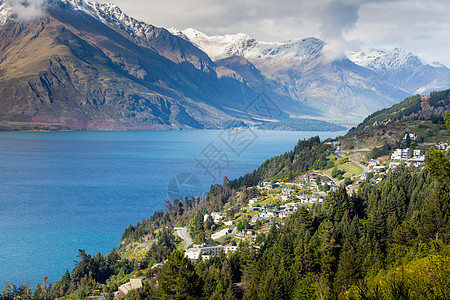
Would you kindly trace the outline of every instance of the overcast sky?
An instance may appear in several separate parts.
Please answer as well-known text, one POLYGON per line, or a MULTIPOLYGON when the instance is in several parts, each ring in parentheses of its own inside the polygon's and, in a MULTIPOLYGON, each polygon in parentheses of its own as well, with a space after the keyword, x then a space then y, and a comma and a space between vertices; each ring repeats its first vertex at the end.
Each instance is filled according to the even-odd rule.
POLYGON ((260 40, 277 41, 302 38, 312 36, 320 38, 328 42, 332 51, 339 52, 345 50, 358 50, 370 47, 389 50, 398 47, 408 50, 430 61, 438 61, 450 67, 450 0, 246 0, 101 0, 101 2, 113 2, 121 7, 125 13, 159 27, 175 27, 180 30, 191 27, 210 35, 234 34, 240 32, 247 33, 260 40))

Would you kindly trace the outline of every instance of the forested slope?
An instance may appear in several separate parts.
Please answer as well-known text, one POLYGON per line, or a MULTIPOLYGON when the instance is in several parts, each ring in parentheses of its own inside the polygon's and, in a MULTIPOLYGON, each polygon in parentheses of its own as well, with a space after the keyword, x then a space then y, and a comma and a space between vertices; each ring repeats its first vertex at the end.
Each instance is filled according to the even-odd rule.
POLYGON ((347 135, 351 137, 364 132, 368 132, 377 128, 396 122, 408 120, 438 117, 444 118, 445 111, 449 109, 450 103, 450 89, 446 90, 433 92, 428 96, 423 96, 417 95, 407 98, 403 101, 388 108, 383 109, 370 115, 360 124, 356 128, 352 128, 347 135))

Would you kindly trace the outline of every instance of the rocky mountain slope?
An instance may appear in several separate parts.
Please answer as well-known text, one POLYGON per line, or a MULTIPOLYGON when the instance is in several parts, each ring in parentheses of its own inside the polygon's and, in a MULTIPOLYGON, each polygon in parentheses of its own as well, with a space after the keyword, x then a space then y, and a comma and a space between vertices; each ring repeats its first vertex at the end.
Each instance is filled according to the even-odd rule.
MULTIPOLYGON (((380 60, 370 60, 371 55, 363 53, 349 53, 349 59, 331 60, 321 53, 325 42, 315 38, 308 38, 283 42, 263 42, 243 33, 221 36, 210 36, 193 29, 188 29, 181 31, 171 28, 171 32, 193 43, 208 54, 215 61, 220 61, 235 56, 243 57, 256 67, 266 79, 273 90, 278 94, 285 95, 319 110, 330 118, 353 118, 357 119, 383 107, 389 106, 411 94, 449 86, 448 70, 445 66, 424 64, 416 56, 397 49, 390 53, 379 51, 380 60)), ((250 75, 249 80, 254 82, 254 77, 250 75)))
MULTIPOLYGON (((344 121, 351 124, 360 120, 375 110, 392 105, 407 96, 414 89, 409 87, 415 81, 423 81, 431 74, 428 67, 417 67, 416 78, 412 74, 405 87, 388 78, 391 73, 398 77, 397 73, 382 72, 371 64, 355 63, 368 60, 347 59, 329 60, 322 52, 325 43, 315 37, 285 42, 263 42, 244 34, 211 37, 192 29, 181 31, 156 27, 126 15, 116 5, 74 0, 47 0, 40 13, 32 17, 24 17, 4 0, 0 0, 0 129, 132 129, 215 128, 236 118, 249 123, 283 120, 287 118, 313 118, 332 121, 344 121)), ((421 87, 445 84, 438 71, 432 83, 423 82, 421 87)), ((36 7, 26 1, 14 3, 24 9, 36 7)))
POLYGON ((9 124, 12 128, 45 127, 80 129, 158 129, 181 128, 204 128, 232 118, 235 112, 242 112, 246 106, 258 93, 231 72, 224 72, 214 64, 206 54, 187 41, 173 35, 166 30, 136 20, 126 15, 115 5, 91 3, 80 0, 53 0, 48 3, 42 16, 28 21, 21 20, 8 5, 1 1, 0 52, 0 120, 9 124))
POLYGON ((396 48, 391 51, 386 51, 371 49, 367 51, 355 52, 351 52, 347 53, 348 57, 356 64, 374 71, 386 78, 397 86, 412 94, 425 94, 437 89, 450 87, 450 69, 443 65, 437 62, 429 63, 421 59, 415 55, 402 49, 396 48))

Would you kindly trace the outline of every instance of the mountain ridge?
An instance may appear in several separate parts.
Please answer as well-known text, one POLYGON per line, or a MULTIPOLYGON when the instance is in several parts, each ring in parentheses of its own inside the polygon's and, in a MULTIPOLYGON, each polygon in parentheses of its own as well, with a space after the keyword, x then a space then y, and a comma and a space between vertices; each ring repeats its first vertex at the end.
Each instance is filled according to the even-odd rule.
MULTIPOLYGON (((313 37, 285 42, 262 42, 246 34, 209 37, 193 29, 182 32, 172 29, 159 28, 128 16, 117 5, 75 0, 50 0, 44 5, 42 14, 27 21, 22 20, 5 1, 0 1, 0 73, 0 122, 42 122, 66 129, 164 129, 215 128, 218 124, 235 119, 251 124, 257 120, 312 118, 327 121, 357 122, 372 112, 400 101, 408 95, 408 91, 393 84, 374 68, 360 66, 348 59, 328 61, 321 51, 326 43, 313 37), (249 104, 260 94, 267 96, 281 112, 276 119, 261 115, 254 118, 246 112, 249 104), (211 49, 205 49, 194 38, 208 42, 211 49)), ((419 75, 423 77, 430 73, 430 69, 422 68, 419 75)), ((436 81, 427 84, 432 86, 440 84, 436 81)))

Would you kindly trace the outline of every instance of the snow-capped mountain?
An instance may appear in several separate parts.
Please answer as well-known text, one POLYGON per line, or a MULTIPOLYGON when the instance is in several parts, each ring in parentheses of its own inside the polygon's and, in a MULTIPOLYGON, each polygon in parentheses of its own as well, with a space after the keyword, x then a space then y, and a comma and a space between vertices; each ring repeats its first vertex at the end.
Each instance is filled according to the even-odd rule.
POLYGON ((258 93, 237 77, 220 74, 216 70, 225 68, 216 66, 206 54, 191 43, 173 35, 168 31, 137 20, 126 15, 116 5, 92 3, 81 0, 49 0, 42 9, 27 20, 5 2, 0 0, 1 11, 4 21, 0 28, 0 120, 17 124, 17 120, 27 124, 52 124, 60 128, 85 129, 129 129, 205 128, 232 119, 234 112, 241 112, 258 93))
POLYGON ((5 24, 6 22, 11 16, 13 14, 12 9, 10 6, 8 6, 6 2, 4 2, 0 1, 0 26, 5 24))
POLYGON ((386 51, 374 49, 371 49, 367 51, 355 52, 348 52, 347 55, 350 60, 359 65, 373 70, 379 72, 389 72, 397 70, 402 68, 409 67, 418 67, 424 63, 416 56, 411 53, 399 48, 395 48, 394 50, 390 51, 386 51))
MULTIPOLYGON (((271 89, 277 93, 313 107, 329 117, 339 119, 345 115, 347 119, 352 118, 358 119, 382 107, 389 106, 408 94, 396 88, 373 72, 365 68, 358 66, 347 59, 331 61, 322 54, 322 50, 325 44, 322 40, 312 37, 282 42, 269 42, 257 40, 249 35, 241 33, 233 35, 215 36, 209 36, 192 28, 181 31, 171 28, 171 32, 191 42, 207 53, 215 62, 239 72, 234 66, 224 64, 224 60, 234 56, 242 56, 257 68, 265 77, 271 89)), ((245 74, 240 74, 245 78, 245 74)))
POLYGON ((347 57, 356 64, 374 71, 394 83, 401 88, 413 94, 418 93, 427 93, 433 90, 446 88, 450 86, 450 70, 445 66, 436 62, 430 63, 403 49, 396 48, 391 51, 387 51, 374 49, 370 49, 366 51, 354 52, 348 52, 347 57))
MULTIPOLYGON (((280 117, 294 116, 322 118, 358 122, 372 112, 402 100, 410 91, 389 79, 391 75, 374 67, 359 65, 348 59, 330 61, 321 53, 325 43, 313 37, 283 42, 260 41, 247 34, 209 36, 193 29, 179 30, 159 28, 126 15, 118 6, 80 0, 35 0, 32 14, 20 15, 30 2, 0 1, 0 121, 47 123, 54 123, 71 128, 105 129, 112 128, 205 128, 235 118, 248 118, 247 107, 261 91, 281 110, 280 117), (22 7, 9 7, 8 2, 22 7)), ((411 64, 417 72, 429 76, 429 68, 411 64)), ((407 84, 414 83, 412 77, 407 84)))
POLYGON ((169 29, 172 33, 188 40, 196 45, 210 56, 214 60, 218 60, 229 57, 236 56, 243 56, 248 59, 294 58, 300 59, 319 54, 324 45, 323 41, 312 37, 303 39, 283 42, 271 42, 259 41, 247 34, 239 33, 233 35, 215 36, 209 36, 197 30, 189 28, 182 31, 172 28, 169 29))
POLYGON ((367 114, 377 106, 387 105, 408 94, 421 93, 427 93, 432 90, 449 88, 450 84, 449 69, 438 63, 428 64, 412 53, 397 48, 392 51, 372 50, 361 52, 347 52, 348 59, 345 58, 337 61, 326 61, 322 52, 325 43, 321 40, 312 37, 303 39, 281 42, 271 42, 259 41, 249 35, 242 33, 220 36, 210 36, 191 28, 182 31, 171 28, 171 32, 191 42, 207 53, 215 62, 234 56, 242 56, 258 68, 265 76, 273 81, 272 88, 281 93, 319 109, 328 108, 327 114, 336 115, 348 113, 359 115, 367 114), (357 106, 360 112, 355 112, 355 104, 361 99, 357 106), (330 98, 339 99, 333 103, 330 98))

